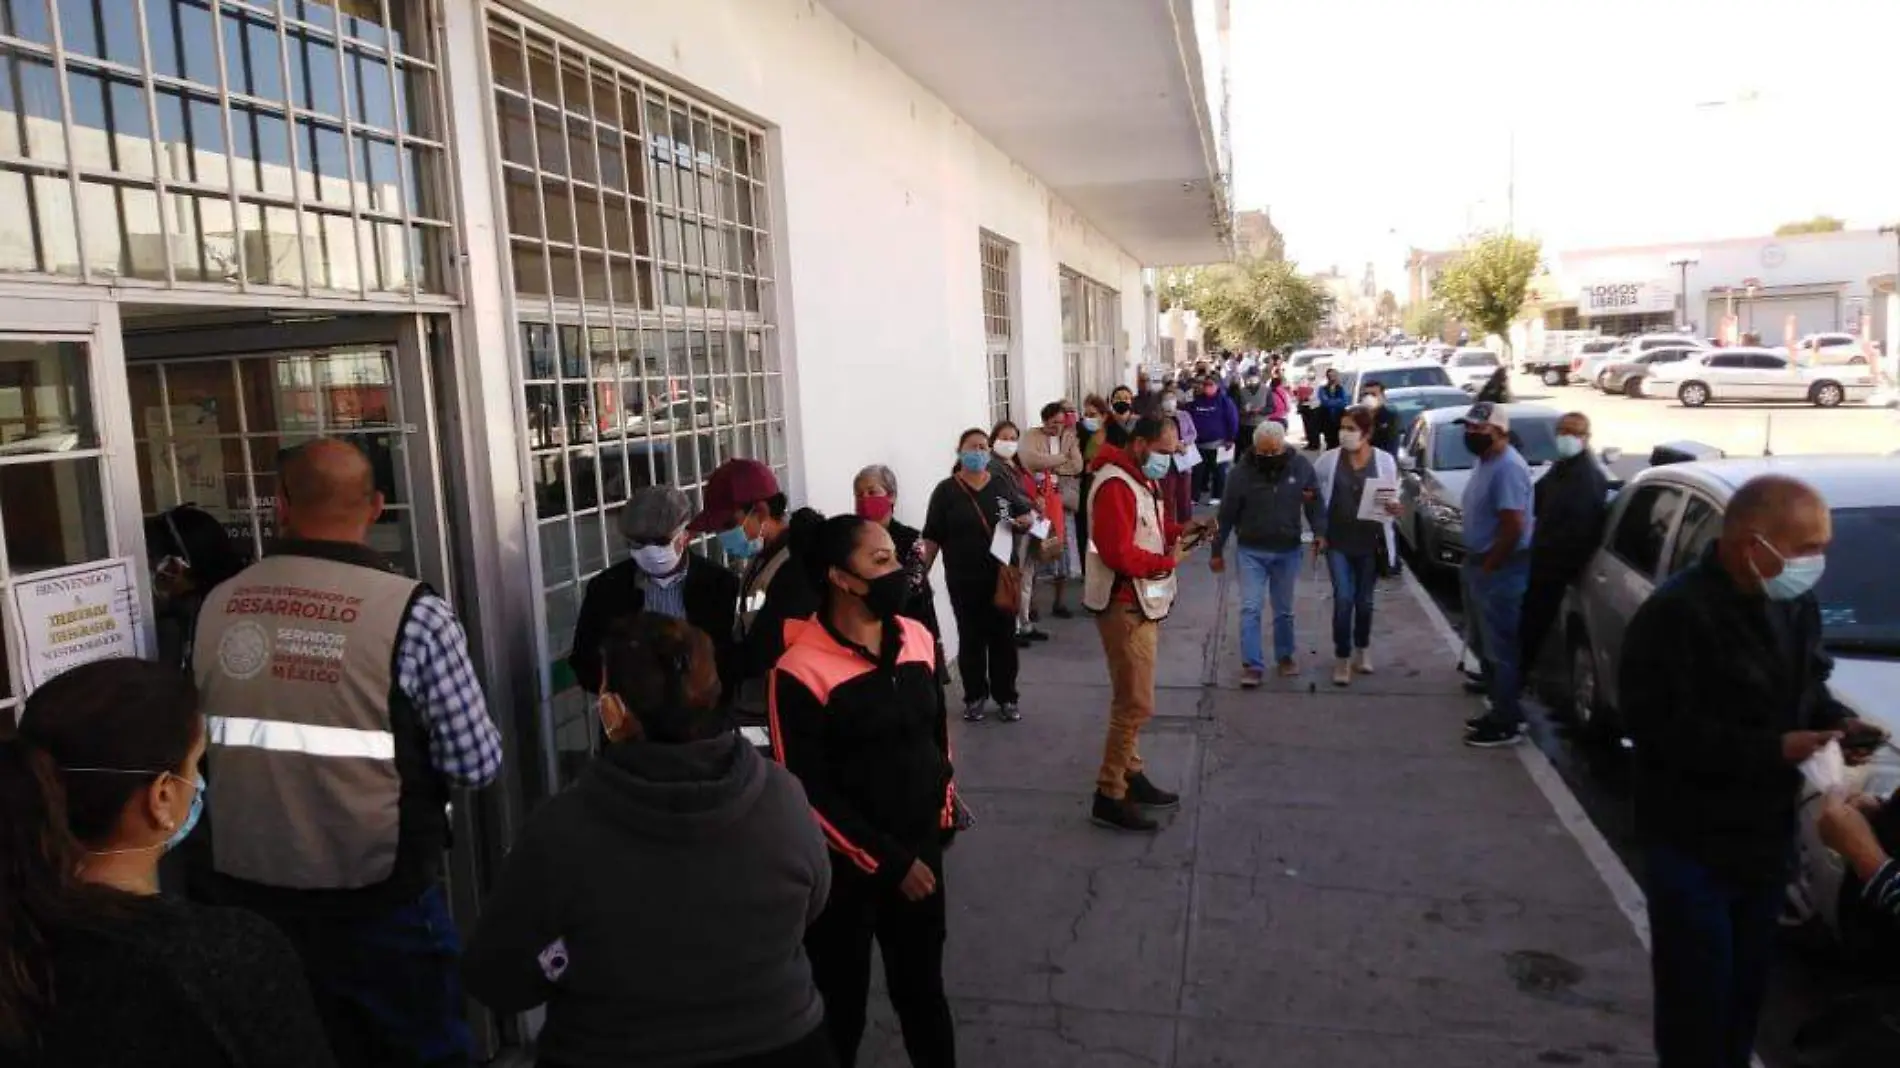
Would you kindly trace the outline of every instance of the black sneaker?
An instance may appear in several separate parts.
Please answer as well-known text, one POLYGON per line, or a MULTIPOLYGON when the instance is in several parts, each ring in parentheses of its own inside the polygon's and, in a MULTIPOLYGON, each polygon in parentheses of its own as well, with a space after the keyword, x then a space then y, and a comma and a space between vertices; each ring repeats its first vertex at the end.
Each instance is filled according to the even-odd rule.
POLYGON ((1032 642, 1042 642, 1050 640, 1051 635, 1038 629, 1026 632, 1027 639, 1032 642))
POLYGON ((1020 721, 1022 717, 1019 706, 1016 702, 998 702, 998 717, 1000 721, 1012 723, 1020 721))
POLYGON ((1153 833, 1159 830, 1159 824, 1145 815, 1135 803, 1128 799, 1111 799, 1097 791, 1093 799, 1090 821, 1096 825, 1120 831, 1144 833, 1153 833))
POLYGON ((1126 775, 1127 799, 1137 805, 1148 809, 1171 810, 1179 807, 1180 795, 1159 788, 1141 772, 1134 772, 1126 775))
POLYGON ((1517 745, 1523 741, 1522 729, 1520 725, 1505 725, 1492 720, 1485 720, 1467 732, 1463 742, 1467 747, 1482 748, 1499 748, 1517 745))
POLYGON ((1490 685, 1481 679, 1468 678, 1462 684, 1463 691, 1468 694, 1477 695, 1488 694, 1490 685))
POLYGON ((1028 649, 1033 643, 1031 636, 1026 632, 1018 632, 1015 636, 1015 644, 1022 649, 1028 649))
POLYGON ((963 719, 967 722, 982 722, 986 717, 986 698, 965 703, 963 711, 963 719))
POLYGON ((1058 603, 1052 607, 1052 613, 1056 618, 1065 619, 1070 619, 1074 617, 1074 612, 1064 604, 1058 603))

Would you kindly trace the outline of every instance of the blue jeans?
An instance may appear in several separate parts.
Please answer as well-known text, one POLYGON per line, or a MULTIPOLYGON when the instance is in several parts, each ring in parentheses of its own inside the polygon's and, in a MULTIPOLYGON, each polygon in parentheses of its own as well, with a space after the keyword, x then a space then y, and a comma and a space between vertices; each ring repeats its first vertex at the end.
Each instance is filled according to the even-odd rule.
POLYGON ((1654 1031, 1659 1068, 1744 1068, 1748 1066, 1767 984, 1783 887, 1775 879, 1752 885, 1735 885, 1673 847, 1652 843, 1645 849, 1647 904, 1652 936, 1652 972, 1655 997, 1654 1031))
POLYGON ((1490 573, 1483 570, 1480 556, 1468 557, 1461 574, 1468 643, 1482 664, 1491 704, 1490 717, 1501 726, 1514 726, 1524 721, 1520 698, 1522 679, 1520 624, 1529 581, 1530 554, 1526 551, 1513 554, 1506 563, 1490 573))
POLYGON ((1274 660, 1279 661, 1291 659, 1294 649, 1294 593, 1302 556, 1301 549, 1275 551, 1237 546, 1241 585, 1241 650, 1244 667, 1263 671, 1262 644, 1262 625, 1263 605, 1271 588, 1274 660))
POLYGON ((1348 658, 1355 649, 1366 649, 1369 645, 1377 571, 1378 553, 1350 554, 1329 550, 1326 555, 1333 589, 1333 641, 1336 658, 1348 658))

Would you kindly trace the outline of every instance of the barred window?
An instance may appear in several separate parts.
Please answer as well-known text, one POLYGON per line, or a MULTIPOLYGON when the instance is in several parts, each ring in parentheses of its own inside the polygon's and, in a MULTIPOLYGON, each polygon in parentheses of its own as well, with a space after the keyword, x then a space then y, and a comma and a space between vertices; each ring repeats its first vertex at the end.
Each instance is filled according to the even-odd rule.
POLYGON ((986 231, 980 234, 983 315, 986 339, 985 351, 988 407, 991 425, 1011 418, 1013 397, 1010 371, 1013 340, 1015 335, 1011 289, 1013 247, 1003 239, 986 231))

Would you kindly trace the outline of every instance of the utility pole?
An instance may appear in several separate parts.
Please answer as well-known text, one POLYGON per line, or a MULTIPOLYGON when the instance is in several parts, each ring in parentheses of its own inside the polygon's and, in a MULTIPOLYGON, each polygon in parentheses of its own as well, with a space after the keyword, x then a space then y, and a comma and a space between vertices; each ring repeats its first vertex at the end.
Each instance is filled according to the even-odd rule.
POLYGON ((1515 210, 1515 152, 1516 130, 1514 124, 1509 134, 1508 149, 1507 207, 1507 233, 1514 236, 1515 210))
POLYGON ((1687 273, 1688 268, 1699 263, 1698 259, 1686 257, 1671 261, 1670 265, 1678 268, 1680 273, 1680 284, 1678 300, 1678 327, 1686 329, 1689 323, 1687 315, 1688 306, 1687 273))

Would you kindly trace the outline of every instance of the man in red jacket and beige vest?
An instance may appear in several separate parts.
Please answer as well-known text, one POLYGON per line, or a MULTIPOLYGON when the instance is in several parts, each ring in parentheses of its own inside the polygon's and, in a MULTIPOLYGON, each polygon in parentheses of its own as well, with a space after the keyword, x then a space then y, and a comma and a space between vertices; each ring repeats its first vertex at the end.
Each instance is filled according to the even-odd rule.
POLYGON ((1103 445, 1092 466, 1093 477, 1086 503, 1090 541, 1086 552, 1084 604, 1096 617, 1111 678, 1110 721, 1090 819, 1096 824, 1122 831, 1153 832, 1159 827, 1143 810, 1178 807, 1179 796, 1155 786, 1145 775, 1138 745, 1139 731, 1153 715, 1158 623, 1168 614, 1176 593, 1175 565, 1211 527, 1212 520, 1198 519, 1180 525, 1169 520, 1157 482, 1167 471, 1179 442, 1173 418, 1143 417, 1136 422, 1126 446, 1103 445))
POLYGON ((279 467, 278 502, 281 538, 265 558, 213 589, 204 604, 195 638, 194 667, 207 719, 209 866, 206 896, 262 914, 283 930, 298 950, 339 1065, 447 1068, 469 1064, 472 1051, 457 974, 459 945, 441 881, 450 788, 486 786, 502 768, 501 742, 469 660, 465 634, 446 603, 368 546, 368 535, 384 507, 369 460, 354 444, 319 438, 286 452, 279 467))

